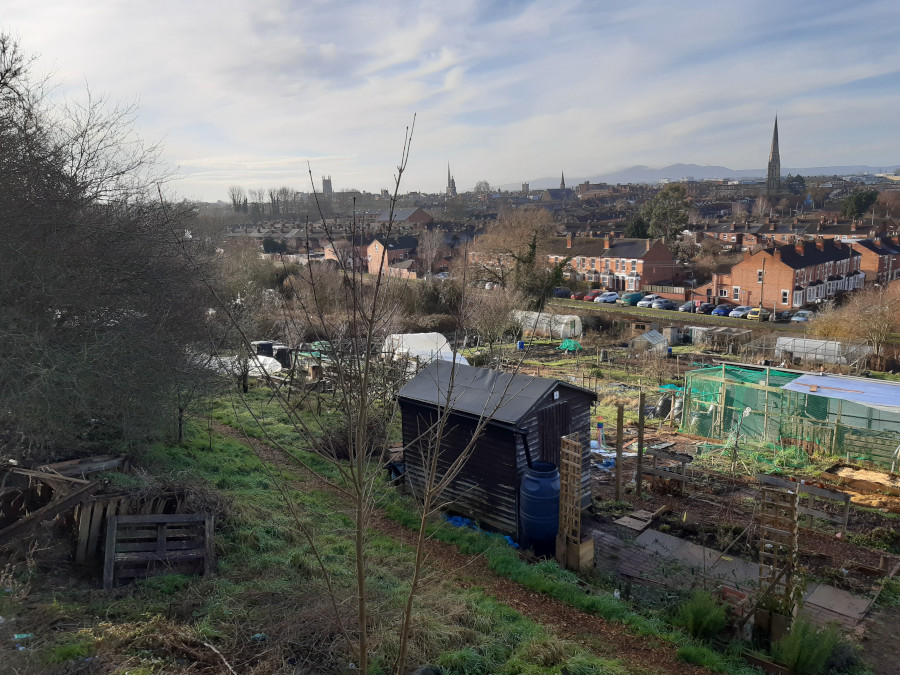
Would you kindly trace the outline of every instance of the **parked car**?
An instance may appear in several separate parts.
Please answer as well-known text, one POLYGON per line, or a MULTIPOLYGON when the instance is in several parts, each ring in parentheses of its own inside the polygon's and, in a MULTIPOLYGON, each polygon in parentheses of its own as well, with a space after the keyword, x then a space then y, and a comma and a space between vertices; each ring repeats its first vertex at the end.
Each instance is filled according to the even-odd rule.
POLYGON ((574 292, 570 295, 570 299, 575 300, 583 300, 586 293, 584 292, 574 292))
POLYGON ((620 299, 619 293, 612 291, 602 293, 602 294, 595 298, 594 302, 599 303, 617 303, 620 299))
POLYGON ((553 292, 553 296, 556 298, 569 298, 571 294, 570 288, 564 287, 556 287, 553 292))
POLYGON ((712 313, 716 306, 711 303, 705 302, 700 304, 700 306, 696 309, 696 313, 703 314, 707 315, 712 313))
POLYGON ((789 310, 779 310, 781 311, 776 311, 774 320, 777 322, 781 322, 790 321, 793 316, 793 311, 789 310))
POLYGON ((615 301, 617 305, 618 304, 628 306, 635 306, 644 296, 643 292, 640 291, 624 293, 619 299, 615 301))
POLYGON ((711 315, 716 316, 728 316, 734 308, 731 304, 721 304, 712 309, 711 315))
POLYGON ((669 310, 678 310, 678 304, 672 300, 665 298, 660 298, 652 303, 651 307, 654 309, 669 310))
POLYGON ((732 318, 747 318, 748 315, 753 308, 749 306, 738 306, 731 311, 728 316, 732 318))
POLYGON ((656 300, 660 299, 661 296, 654 294, 650 294, 645 296, 636 303, 636 306, 645 308, 649 308, 656 300))
POLYGON ((693 313, 696 311, 697 307, 694 301, 688 301, 681 304, 678 308, 678 312, 684 312, 693 313))
POLYGON ((811 320, 814 316, 814 312, 810 310, 800 310, 793 315, 790 320, 792 322, 807 322, 811 320))
POLYGON ((586 302, 594 302, 596 299, 602 292, 598 290, 594 290, 585 294, 583 300, 586 302))
POLYGON ((747 315, 746 318, 749 320, 764 321, 768 321, 771 315, 769 311, 763 308, 757 308, 753 308, 747 315))

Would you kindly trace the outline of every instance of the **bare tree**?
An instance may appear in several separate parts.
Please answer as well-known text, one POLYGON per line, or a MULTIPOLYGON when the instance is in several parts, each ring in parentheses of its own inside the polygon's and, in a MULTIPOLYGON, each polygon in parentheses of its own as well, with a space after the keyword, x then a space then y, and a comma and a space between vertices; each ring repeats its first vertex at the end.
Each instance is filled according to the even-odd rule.
POLYGON ((811 322, 810 331, 817 335, 840 339, 863 340, 871 347, 875 357, 881 359, 884 346, 895 332, 900 331, 900 291, 895 287, 889 288, 874 288, 856 292, 845 305, 822 312, 811 322))
POLYGON ((419 261, 425 274, 431 274, 434 270, 435 263, 444 248, 444 232, 436 227, 425 232, 419 237, 417 249, 419 261))
POLYGON ((771 205, 768 199, 763 196, 758 196, 754 202, 753 207, 753 215, 760 220, 766 217, 771 212, 771 205))
POLYGON ((463 312, 465 327, 478 334, 480 342, 486 342, 490 353, 493 354, 495 344, 501 341, 503 335, 516 327, 516 322, 511 319, 511 312, 523 304, 520 296, 513 288, 501 288, 491 290, 480 290, 476 292, 470 292, 466 297, 466 302, 463 312))
POLYGON ((246 198, 246 194, 242 186, 238 185, 233 185, 228 188, 228 193, 232 203, 232 207, 235 212, 240 212, 242 208, 243 203, 246 198))

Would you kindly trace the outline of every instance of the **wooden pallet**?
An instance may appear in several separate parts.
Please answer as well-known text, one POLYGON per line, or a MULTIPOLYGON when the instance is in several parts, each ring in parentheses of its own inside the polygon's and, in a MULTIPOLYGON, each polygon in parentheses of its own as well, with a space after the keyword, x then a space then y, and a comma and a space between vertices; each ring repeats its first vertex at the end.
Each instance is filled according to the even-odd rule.
POLYGON ((178 573, 209 574, 213 571, 214 559, 213 518, 211 514, 150 514, 134 516, 110 516, 107 524, 103 579, 104 589, 110 589, 117 581, 136 578, 142 578, 162 573, 178 573))
POLYGON ((83 502, 76 508, 75 519, 77 531, 75 553, 75 562, 81 566, 103 558, 105 534, 109 518, 113 516, 180 513, 184 502, 184 493, 163 493, 147 498, 133 498, 125 493, 97 496, 83 502))

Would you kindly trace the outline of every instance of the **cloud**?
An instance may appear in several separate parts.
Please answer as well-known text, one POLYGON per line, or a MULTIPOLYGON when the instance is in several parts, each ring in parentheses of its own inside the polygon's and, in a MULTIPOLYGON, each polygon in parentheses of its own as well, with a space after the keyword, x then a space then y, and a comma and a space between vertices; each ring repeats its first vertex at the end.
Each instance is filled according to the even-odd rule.
POLYGON ((208 199, 222 199, 228 184, 271 180, 305 189, 309 161, 315 175, 332 173, 336 186, 376 190, 390 183, 408 124, 418 115, 407 187, 435 191, 443 188, 448 160, 461 188, 487 178, 492 184, 520 182, 565 171, 574 178, 638 163, 660 166, 681 161, 753 168, 764 165, 774 112, 780 113, 784 165, 895 162, 900 146, 890 112, 897 108, 899 70, 894 57, 900 6, 895 2, 703 2, 674 4, 660 0, 617 5, 583 0, 525 2, 462 0, 455 2, 360 1, 222 0, 134 2, 7 0, 3 28, 20 36, 26 49, 41 52, 40 68, 54 71, 60 96, 78 96, 86 84, 119 100, 140 100, 139 131, 151 139, 165 137, 164 159, 184 173, 183 190, 208 199))

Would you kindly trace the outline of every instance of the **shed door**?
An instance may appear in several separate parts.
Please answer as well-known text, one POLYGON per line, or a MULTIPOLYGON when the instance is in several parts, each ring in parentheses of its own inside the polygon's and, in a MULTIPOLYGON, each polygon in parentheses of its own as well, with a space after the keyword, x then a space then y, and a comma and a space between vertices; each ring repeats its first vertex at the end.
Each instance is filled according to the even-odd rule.
POLYGON ((571 412, 567 402, 559 402, 538 411, 538 419, 539 435, 541 442, 541 460, 551 462, 559 466, 560 456, 561 437, 568 434, 571 429, 571 412))

